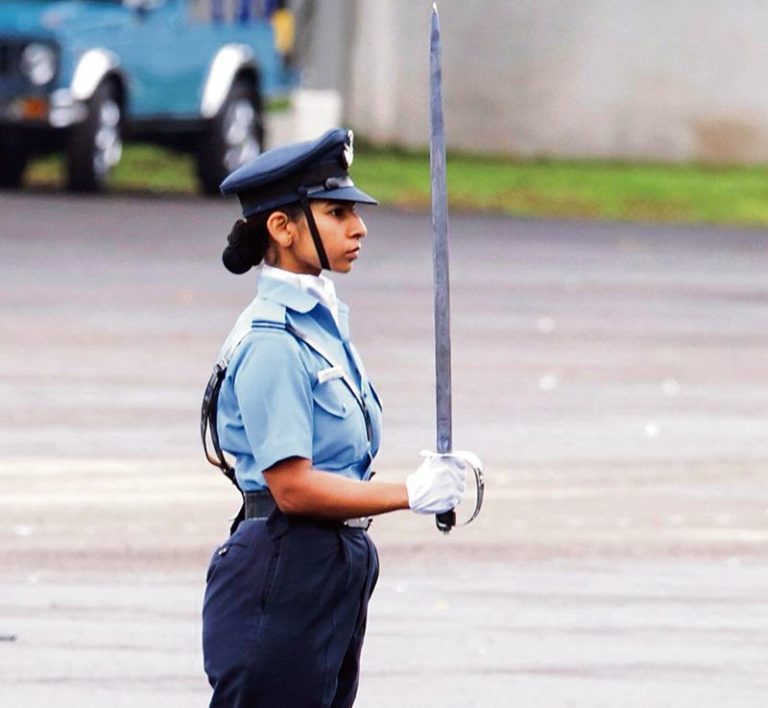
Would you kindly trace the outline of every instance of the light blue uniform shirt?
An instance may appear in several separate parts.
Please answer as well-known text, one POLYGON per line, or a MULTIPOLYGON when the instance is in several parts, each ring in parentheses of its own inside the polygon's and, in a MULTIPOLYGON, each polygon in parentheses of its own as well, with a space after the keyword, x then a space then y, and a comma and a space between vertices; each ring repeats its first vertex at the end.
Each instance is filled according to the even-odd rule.
POLYGON ((338 326, 327 307, 307 293, 285 282, 264 275, 259 279, 257 297, 242 314, 222 350, 237 345, 228 367, 218 400, 217 427, 222 449, 235 456, 237 481, 243 491, 255 491, 266 488, 263 471, 280 461, 295 456, 310 459, 314 468, 356 479, 365 479, 370 473, 370 462, 379 450, 381 435, 381 406, 358 354, 349 341, 348 307, 338 301, 338 326), (303 332, 332 359, 331 364, 285 329, 286 321, 303 332), (358 400, 342 379, 328 370, 334 366, 342 367, 366 407, 370 424, 370 441, 366 429, 366 420, 358 400))

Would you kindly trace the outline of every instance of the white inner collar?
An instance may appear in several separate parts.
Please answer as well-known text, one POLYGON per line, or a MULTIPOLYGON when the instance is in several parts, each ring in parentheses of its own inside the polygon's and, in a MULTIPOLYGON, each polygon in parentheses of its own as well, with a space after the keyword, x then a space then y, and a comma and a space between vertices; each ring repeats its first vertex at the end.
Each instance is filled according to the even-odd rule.
POLYGON ((338 302, 334 284, 330 279, 323 275, 300 274, 278 268, 265 264, 261 264, 259 274, 289 284, 310 295, 330 310, 335 322, 338 326, 338 302))

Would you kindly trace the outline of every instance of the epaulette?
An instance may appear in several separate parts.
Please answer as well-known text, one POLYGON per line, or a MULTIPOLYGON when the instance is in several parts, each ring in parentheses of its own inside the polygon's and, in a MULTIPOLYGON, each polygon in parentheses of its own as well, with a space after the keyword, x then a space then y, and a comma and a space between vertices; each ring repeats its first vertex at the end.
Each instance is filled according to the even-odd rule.
POLYGON ((257 299, 247 311, 247 315, 250 319, 250 329, 285 329, 286 323, 286 306, 277 302, 269 300, 257 299))
POLYGON ((241 313, 219 352, 218 361, 226 366, 239 345, 250 332, 256 329, 285 329, 286 315, 286 309, 284 305, 271 301, 257 298, 241 313))

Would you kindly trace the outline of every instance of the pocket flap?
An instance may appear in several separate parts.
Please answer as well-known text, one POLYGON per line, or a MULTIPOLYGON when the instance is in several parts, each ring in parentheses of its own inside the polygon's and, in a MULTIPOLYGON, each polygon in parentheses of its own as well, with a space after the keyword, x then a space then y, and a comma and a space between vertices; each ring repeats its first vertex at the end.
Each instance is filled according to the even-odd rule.
POLYGON ((345 418, 349 416, 353 409, 357 404, 341 379, 332 379, 316 386, 313 391, 313 397, 316 404, 324 410, 334 416, 341 418, 345 418))

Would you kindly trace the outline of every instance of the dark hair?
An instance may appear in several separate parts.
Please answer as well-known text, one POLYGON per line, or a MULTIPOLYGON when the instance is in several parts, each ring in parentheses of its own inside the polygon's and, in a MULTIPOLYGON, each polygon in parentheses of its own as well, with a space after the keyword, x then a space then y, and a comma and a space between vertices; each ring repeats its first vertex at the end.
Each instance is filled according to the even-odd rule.
POLYGON ((269 235, 267 227, 267 222, 272 213, 277 212, 285 213, 291 221, 296 221, 303 212, 301 205, 296 202, 236 221, 227 239, 228 243, 222 254, 222 260, 225 267, 231 272, 237 274, 243 274, 260 263, 264 259, 269 243, 269 235))

